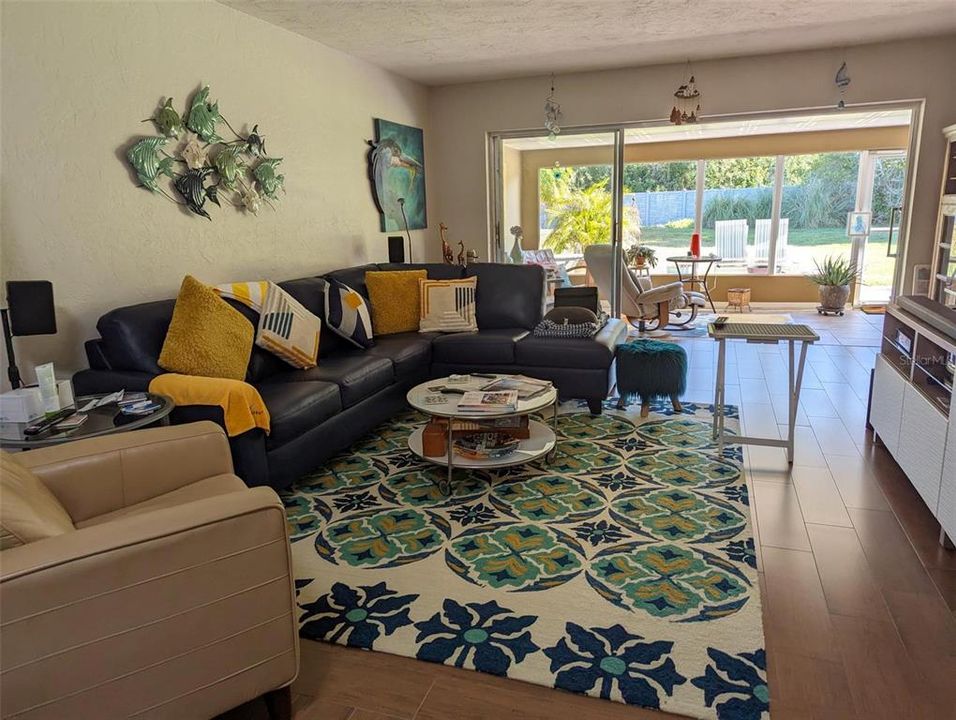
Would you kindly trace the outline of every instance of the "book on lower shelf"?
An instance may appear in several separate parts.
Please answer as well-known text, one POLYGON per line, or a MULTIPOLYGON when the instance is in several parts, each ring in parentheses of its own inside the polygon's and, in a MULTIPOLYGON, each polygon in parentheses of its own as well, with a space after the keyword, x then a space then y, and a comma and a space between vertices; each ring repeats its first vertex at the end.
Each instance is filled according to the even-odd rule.
POLYGON ((476 414, 485 413, 493 414, 513 412, 517 409, 518 395, 517 390, 506 390, 502 391, 468 391, 462 395, 457 408, 459 412, 476 414))

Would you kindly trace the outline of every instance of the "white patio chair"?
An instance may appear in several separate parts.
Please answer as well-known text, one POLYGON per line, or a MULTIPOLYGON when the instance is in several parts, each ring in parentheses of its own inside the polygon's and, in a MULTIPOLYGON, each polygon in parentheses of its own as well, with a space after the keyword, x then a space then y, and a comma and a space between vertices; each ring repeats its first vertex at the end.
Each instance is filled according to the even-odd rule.
POLYGON ((715 222, 715 234, 716 254, 724 260, 732 262, 745 260, 749 227, 747 219, 736 219, 732 220, 719 220, 715 222))
MULTIPOLYGON (((769 263, 769 254, 771 223, 771 219, 756 219, 755 224, 755 250, 754 259, 755 263, 769 263)), ((777 241, 777 256, 778 262, 782 262, 786 257, 788 240, 789 218, 780 218, 777 241)))

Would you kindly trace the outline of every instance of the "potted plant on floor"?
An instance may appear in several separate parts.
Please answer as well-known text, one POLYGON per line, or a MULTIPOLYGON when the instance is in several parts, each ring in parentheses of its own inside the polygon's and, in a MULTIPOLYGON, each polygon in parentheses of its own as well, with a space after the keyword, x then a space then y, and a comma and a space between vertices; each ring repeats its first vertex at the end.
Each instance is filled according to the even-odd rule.
POLYGON ((640 269, 646 266, 653 268, 657 266, 656 250, 650 246, 638 244, 630 247, 625 252, 625 258, 628 264, 633 264, 636 268, 640 269))
POLYGON ((850 291, 850 285, 858 280, 860 272, 857 266, 845 257, 839 256, 826 256, 821 263, 814 259, 815 271, 807 276, 809 280, 818 286, 820 302, 818 312, 822 314, 833 313, 843 316, 845 307, 850 291))

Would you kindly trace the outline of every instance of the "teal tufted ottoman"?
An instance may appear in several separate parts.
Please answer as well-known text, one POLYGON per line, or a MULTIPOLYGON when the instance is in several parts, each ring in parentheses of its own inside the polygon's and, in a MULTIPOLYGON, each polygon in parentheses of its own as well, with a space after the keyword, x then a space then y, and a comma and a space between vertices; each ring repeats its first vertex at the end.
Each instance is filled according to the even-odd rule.
POLYGON ((641 416, 646 417, 649 413, 649 403, 651 399, 661 397, 670 397, 675 412, 681 412, 679 397, 686 390, 687 360, 686 352, 680 345, 647 339, 632 341, 618 346, 616 352, 616 374, 619 399, 618 408, 624 408, 628 397, 635 394, 641 397, 641 416))

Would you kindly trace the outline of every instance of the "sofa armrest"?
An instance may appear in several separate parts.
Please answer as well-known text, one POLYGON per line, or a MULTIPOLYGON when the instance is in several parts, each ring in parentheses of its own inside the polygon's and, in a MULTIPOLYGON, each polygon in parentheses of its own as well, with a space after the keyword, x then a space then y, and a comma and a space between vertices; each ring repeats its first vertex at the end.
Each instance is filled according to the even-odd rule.
POLYGON ((667 301, 676 300, 684 291, 683 284, 677 280, 673 282, 654 287, 641 293, 637 300, 641 304, 655 304, 667 301))
POLYGON ((289 684, 297 673, 297 622, 284 508, 275 493, 265 487, 226 494, 78 530, 4 551, 0 579, 0 615, 4 627, 2 691, 5 716, 43 706, 44 716, 80 718, 129 717, 141 712, 152 717, 211 717, 260 694, 289 684))
POLYGON ((613 355, 617 346, 626 340, 627 334, 627 327, 626 323, 618 318, 610 318, 606 324, 595 334, 593 340, 606 347, 611 355, 613 355))
POLYGON ((19 454, 16 460, 39 476, 64 506, 75 522, 80 521, 150 499, 211 476, 234 472, 228 441, 222 429, 211 421, 140 430, 87 439, 19 454))

